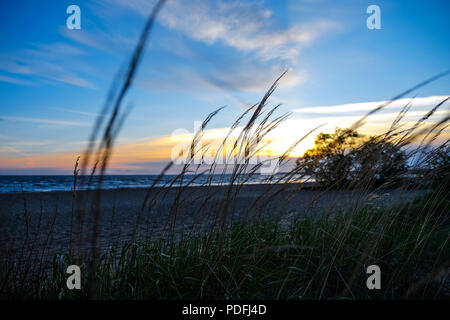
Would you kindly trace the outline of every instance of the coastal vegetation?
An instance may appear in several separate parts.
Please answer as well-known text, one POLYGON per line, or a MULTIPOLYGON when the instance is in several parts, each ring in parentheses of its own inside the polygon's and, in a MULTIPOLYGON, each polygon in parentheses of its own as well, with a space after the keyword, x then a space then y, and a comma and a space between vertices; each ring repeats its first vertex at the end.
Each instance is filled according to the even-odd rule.
MULTIPOLYGON (((407 113, 407 105, 394 120, 390 129, 378 136, 363 136, 358 131, 372 114, 380 111, 392 102, 447 74, 440 74, 404 92, 368 113, 351 127, 317 135, 314 148, 298 159, 289 158, 290 151, 312 131, 304 135, 281 156, 275 158, 278 169, 288 162, 296 164, 280 176, 273 172, 251 196, 244 195, 248 187, 246 183, 267 161, 250 162, 262 146, 263 138, 288 118, 287 114, 278 115, 278 106, 271 107, 269 101, 282 76, 276 80, 259 102, 246 110, 229 129, 230 133, 223 141, 224 146, 238 126, 242 128, 229 153, 231 161, 219 167, 214 162, 206 168, 193 161, 208 152, 208 145, 196 148, 211 119, 219 115, 220 109, 208 115, 192 141, 189 154, 180 155, 184 160, 180 173, 162 188, 155 186, 173 165, 170 161, 152 185, 147 186, 137 210, 127 210, 128 229, 122 241, 104 243, 104 233, 115 219, 115 203, 111 204, 110 221, 105 225, 105 195, 102 185, 116 138, 127 115, 121 104, 131 85, 161 1, 150 16, 125 73, 115 81, 93 131, 85 153, 76 160, 70 210, 63 212, 57 204, 52 212, 43 210, 44 204, 31 206, 24 193, 20 214, 13 224, 22 224, 22 232, 0 233, 0 298, 5 299, 424 299, 449 298, 448 271, 450 264, 449 231, 450 225, 448 189, 449 178, 448 115, 437 121, 427 121, 449 98, 435 106, 412 125, 401 122, 407 113), (381 289, 370 290, 366 285, 368 265, 378 265, 381 271, 381 289), (81 289, 68 290, 66 270, 71 265, 79 265, 81 272, 81 289), (312 188, 311 199, 294 208, 286 209, 298 197, 312 188), (227 172, 232 176, 221 181, 218 188, 212 184, 213 176, 224 177, 227 172), (64 230, 55 227, 63 214, 69 222, 64 230), (205 177, 202 187, 192 186, 200 177, 205 177), (152 225, 152 220, 164 213, 166 218, 152 225), (80 184, 89 186, 84 192, 77 189, 80 184), (55 248, 58 238, 66 239, 55 248), (343 195, 351 199, 345 203, 343 195)), ((12 220, 6 221, 10 208, 1 205, 0 220, 3 231, 12 220)))

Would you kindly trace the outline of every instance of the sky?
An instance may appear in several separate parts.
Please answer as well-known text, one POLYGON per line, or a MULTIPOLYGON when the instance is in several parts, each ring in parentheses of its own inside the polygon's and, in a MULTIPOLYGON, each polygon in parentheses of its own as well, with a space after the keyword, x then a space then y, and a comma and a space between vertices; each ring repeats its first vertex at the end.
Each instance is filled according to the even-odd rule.
MULTIPOLYGON (((226 106, 208 125, 210 137, 224 137, 226 130, 246 108, 258 102, 276 78, 288 70, 268 102, 273 106, 281 103, 279 113, 288 112, 292 115, 273 134, 269 154, 281 154, 298 138, 323 123, 320 131, 331 131, 337 126, 348 126, 372 108, 423 81, 450 68, 450 1, 368 1, 354 0, 230 1, 168 0, 160 13, 132 87, 124 102, 131 110, 116 142, 110 173, 125 174, 156 174, 170 158, 175 144, 191 137, 196 126, 212 111, 222 106, 226 106), (380 9, 381 29, 368 29, 366 22, 372 14, 366 12, 369 5, 377 5, 380 9)), ((99 113, 115 76, 130 58, 142 28, 155 2, 142 0, 108 0, 79 1, 49 0, 2 0, 0 7, 0 174, 70 174, 77 156, 83 152, 93 125, 99 113), (66 22, 70 15, 66 11, 69 4, 80 7, 80 29, 68 29, 66 22)), ((450 94, 450 76, 446 76, 412 93, 370 118, 363 130, 368 133, 377 132, 392 121, 398 111, 415 96, 408 120, 412 122, 450 94)), ((314 143, 312 135, 291 153, 292 157, 299 156, 314 143)), ((447 102, 435 116, 441 116, 450 109, 447 102)))

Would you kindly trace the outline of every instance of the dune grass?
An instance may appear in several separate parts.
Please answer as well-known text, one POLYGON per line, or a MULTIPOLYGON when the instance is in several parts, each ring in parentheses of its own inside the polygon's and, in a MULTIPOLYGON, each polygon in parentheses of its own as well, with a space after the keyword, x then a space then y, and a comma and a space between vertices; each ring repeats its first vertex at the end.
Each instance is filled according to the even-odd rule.
MULTIPOLYGON (((307 218, 297 219, 286 228, 273 218, 255 223, 245 222, 235 223, 225 234, 219 229, 207 235, 192 237, 178 241, 163 239, 147 243, 135 242, 112 248, 98 258, 95 272, 96 298, 101 299, 355 299, 444 298, 447 291, 445 277, 448 268, 449 246, 448 200, 435 193, 431 193, 392 210, 382 210, 369 206, 328 219, 307 218), (366 286, 366 267, 371 264, 379 265, 382 271, 382 290, 368 290, 366 286)), ((2 296, 10 298, 39 299, 80 299, 89 298, 87 290, 67 290, 65 270, 69 264, 79 263, 84 272, 90 264, 65 254, 54 256, 52 272, 26 282, 17 281, 2 288, 2 296)), ((88 288, 89 277, 82 277, 82 288, 88 288)))
MULTIPOLYGON (((163 1, 157 4, 147 23, 125 75, 115 81, 102 112, 93 130, 87 150, 75 166, 69 243, 68 250, 50 258, 45 255, 48 241, 37 247, 29 225, 22 243, 17 244, 14 239, 1 243, 0 298, 19 299, 364 299, 437 298, 448 297, 449 231, 448 170, 438 171, 441 183, 431 185, 427 182, 435 170, 412 180, 395 177, 374 189, 370 169, 350 185, 331 185, 321 189, 323 195, 340 188, 364 191, 372 195, 389 187, 394 179, 398 189, 430 189, 426 196, 398 204, 377 207, 366 200, 338 212, 332 208, 320 216, 304 215, 300 208, 289 221, 281 221, 282 205, 268 216, 262 214, 269 204, 280 197, 293 181, 308 180, 299 166, 281 175, 267 174, 267 189, 258 195, 245 219, 236 219, 237 200, 246 182, 265 164, 265 159, 256 163, 250 162, 264 145, 264 138, 287 118, 288 114, 276 115, 279 106, 269 107, 268 102, 282 76, 277 79, 260 101, 242 114, 230 128, 228 136, 223 140, 222 147, 231 143, 232 148, 227 150, 227 162, 219 167, 218 158, 223 150, 219 149, 212 164, 206 168, 194 160, 208 153, 208 145, 199 146, 208 123, 218 114, 220 108, 210 114, 196 133, 187 154, 179 155, 185 159, 180 174, 163 188, 154 188, 163 176, 175 163, 170 162, 147 191, 140 210, 134 213, 135 225, 130 241, 102 250, 98 243, 102 193, 102 178, 106 172, 115 140, 127 113, 120 106, 131 84, 142 54, 147 36, 163 1), (170 208, 166 236, 157 240, 143 237, 138 227, 154 210, 170 189, 177 191, 170 208), (205 191, 195 209, 200 220, 211 221, 202 232, 191 234, 177 228, 190 202, 191 185, 201 177, 206 177, 205 191), (82 267, 82 290, 67 290, 66 285, 66 267, 72 263, 82 267), (366 286, 366 267, 373 264, 380 266, 382 273, 382 290, 368 290, 366 286), (220 184, 225 187, 224 198, 214 200, 213 176, 221 177, 220 184), (78 185, 88 185, 88 192, 77 192, 78 185), (232 138, 232 132, 238 132, 237 138, 232 138), (224 179, 229 171, 232 177, 224 179)), ((448 144, 448 140, 435 149, 432 145, 448 126, 448 116, 430 124, 426 121, 446 100, 431 110, 412 126, 406 127, 401 122, 407 111, 407 106, 401 111, 389 130, 378 138, 379 142, 408 149, 408 157, 424 163, 448 144)), ((444 73, 424 82, 371 111, 352 126, 353 130, 359 128, 370 115, 384 108, 391 102, 441 77, 444 73)), ((289 161, 289 153, 310 131, 275 160, 280 166, 289 161)), ((25 200, 23 220, 28 223, 30 215, 42 215, 42 211, 30 213, 25 200)), ((302 190, 304 184, 300 183, 290 197, 302 190)), ((57 208, 53 219, 59 217, 57 208)))

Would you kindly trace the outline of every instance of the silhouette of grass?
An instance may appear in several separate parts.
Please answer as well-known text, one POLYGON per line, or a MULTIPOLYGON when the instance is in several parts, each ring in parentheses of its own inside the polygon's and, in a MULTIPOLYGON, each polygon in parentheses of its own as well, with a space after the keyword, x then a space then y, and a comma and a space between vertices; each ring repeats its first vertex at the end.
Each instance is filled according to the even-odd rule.
MULTIPOLYGON (((441 184, 430 186, 428 180, 438 172, 425 167, 424 174, 413 179, 394 176, 380 186, 373 188, 373 175, 368 170, 359 180, 346 185, 337 184, 318 189, 317 198, 324 198, 339 190, 349 190, 354 201, 348 206, 341 206, 338 198, 321 212, 305 205, 286 218, 285 205, 301 193, 308 180, 299 167, 277 175, 275 171, 266 176, 266 186, 242 214, 239 201, 246 184, 270 160, 280 166, 288 161, 290 151, 314 130, 301 137, 282 155, 273 159, 251 162, 266 144, 264 139, 287 118, 288 114, 276 115, 279 106, 269 107, 268 101, 284 74, 277 79, 259 102, 246 110, 230 128, 207 169, 196 161, 205 157, 210 148, 201 142, 207 125, 220 112, 221 108, 208 115, 195 135, 186 154, 179 154, 184 160, 180 173, 162 188, 157 186, 175 162, 170 162, 147 190, 135 215, 130 240, 102 250, 98 242, 102 209, 102 184, 117 135, 128 112, 121 109, 122 101, 131 85, 152 26, 164 2, 159 0, 148 19, 122 82, 120 74, 114 82, 102 112, 95 125, 86 152, 75 165, 70 230, 70 244, 67 251, 48 258, 47 252, 59 213, 58 206, 49 221, 49 232, 41 244, 42 207, 34 234, 30 222, 30 215, 25 196, 23 215, 26 233, 21 244, 16 244, 16 237, 1 239, 0 298, 45 299, 354 299, 448 298, 449 232, 448 170, 439 171, 441 184), (399 193, 427 188, 428 194, 391 204, 381 199, 382 205, 370 200, 379 196, 395 180, 399 193), (72 264, 80 265, 83 273, 81 290, 68 290, 66 286, 66 267, 72 264), (382 290, 368 290, 366 286, 366 267, 373 264, 379 265, 382 271, 382 290), (164 211, 167 215, 162 233, 155 237, 152 221, 164 211), (193 229, 185 228, 188 210, 193 216, 193 229), (204 177, 200 195, 192 186, 197 183, 204 177), (87 183, 88 190, 79 193, 76 187, 87 183), (227 161, 221 168, 219 159, 224 153, 227 161), (171 198, 169 207, 161 206, 171 198), (100 135, 102 139, 96 147, 95 142, 100 135), (223 193, 217 198, 217 189, 223 193)), ((430 125, 426 122, 449 98, 433 108, 411 127, 405 129, 401 121, 409 110, 409 104, 404 107, 386 132, 377 137, 381 143, 391 143, 409 151, 406 155, 415 162, 430 163, 448 144, 448 140, 436 148, 432 145, 448 126, 448 116, 430 125)), ((447 74, 446 72, 429 79, 369 112, 350 128, 357 129, 372 115, 393 101, 447 74)))

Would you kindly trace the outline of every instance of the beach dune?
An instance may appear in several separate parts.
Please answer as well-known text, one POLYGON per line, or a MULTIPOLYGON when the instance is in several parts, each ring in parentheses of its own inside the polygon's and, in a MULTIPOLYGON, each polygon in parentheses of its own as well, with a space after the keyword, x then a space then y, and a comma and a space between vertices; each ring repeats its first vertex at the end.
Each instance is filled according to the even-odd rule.
MULTIPOLYGON (((284 227, 295 217, 331 215, 337 214, 343 210, 353 209, 369 201, 377 205, 391 205, 397 201, 403 201, 416 195, 419 191, 392 190, 379 192, 357 191, 324 191, 309 189, 299 190, 300 185, 296 184, 271 186, 264 184, 244 185, 235 196, 236 188, 230 189, 226 186, 171 188, 153 188, 143 211, 142 208, 147 192, 146 188, 105 190, 101 191, 100 213, 98 223, 98 244, 103 250, 131 239, 136 229, 136 239, 156 239, 168 236, 173 229, 178 235, 188 235, 205 229, 209 230, 212 225, 219 227, 226 215, 226 222, 247 219, 251 221, 270 216, 276 216, 284 227), (225 203, 229 197, 235 197, 235 201, 224 211, 225 203)), ((7 250, 19 250, 25 242, 35 250, 40 251, 45 247, 45 254, 50 256, 56 253, 66 252, 79 224, 78 201, 82 200, 83 214, 82 239, 87 242, 92 231, 95 219, 92 197, 85 191, 77 192, 75 199, 72 192, 37 192, 6 194, 0 194, 0 211, 1 219, 0 232, 3 244, 7 246, 7 250)))

